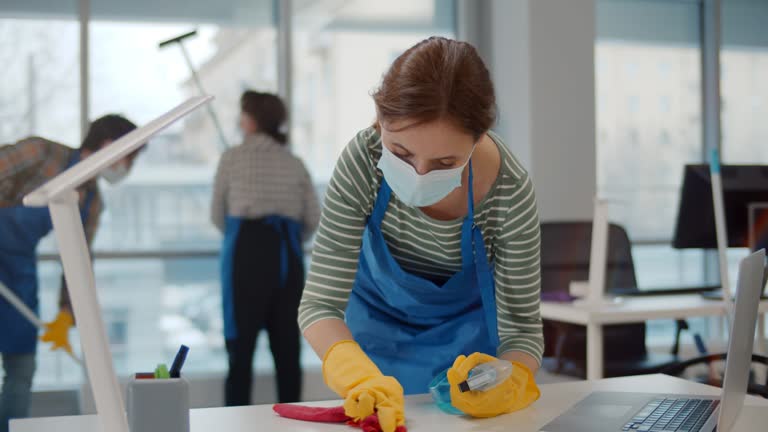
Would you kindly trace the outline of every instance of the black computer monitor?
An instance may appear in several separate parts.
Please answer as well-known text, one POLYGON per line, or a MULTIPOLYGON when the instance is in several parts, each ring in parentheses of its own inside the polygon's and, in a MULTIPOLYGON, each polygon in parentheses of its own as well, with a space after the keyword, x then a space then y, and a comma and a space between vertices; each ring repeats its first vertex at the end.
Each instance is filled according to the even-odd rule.
MULTIPOLYGON (((685 165, 676 227, 672 244, 676 248, 693 248, 716 249, 717 245, 709 165, 685 165)), ((768 166, 760 165, 721 165, 723 196, 727 227, 728 247, 749 247, 750 219, 750 204, 768 203, 768 166)), ((768 211, 764 211, 758 206, 753 205, 753 224, 757 241, 753 248, 768 247, 768 211)))

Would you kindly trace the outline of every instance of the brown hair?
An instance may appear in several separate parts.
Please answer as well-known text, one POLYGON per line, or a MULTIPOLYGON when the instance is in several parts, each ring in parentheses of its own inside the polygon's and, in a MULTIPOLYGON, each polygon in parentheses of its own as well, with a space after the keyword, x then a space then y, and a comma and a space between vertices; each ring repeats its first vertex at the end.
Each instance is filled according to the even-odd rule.
POLYGON ((92 152, 96 152, 103 146, 106 141, 115 141, 137 128, 136 125, 121 115, 113 114, 108 114, 93 121, 90 125, 87 133, 81 145, 81 149, 86 149, 92 152))
POLYGON ((439 37, 431 37, 420 42, 400 55, 385 74, 380 87, 372 94, 377 112, 377 126, 382 122, 407 120, 405 128, 445 118, 470 134, 477 140, 492 127, 496 120, 496 107, 494 89, 488 70, 474 47, 468 43, 439 37))
POLYGON ((281 131, 286 119, 286 108, 282 100, 276 95, 268 93, 264 93, 251 90, 247 90, 242 94, 240 102, 241 107, 241 111, 251 117, 257 124, 259 131, 269 135, 281 144, 285 145, 288 139, 287 134, 281 131))

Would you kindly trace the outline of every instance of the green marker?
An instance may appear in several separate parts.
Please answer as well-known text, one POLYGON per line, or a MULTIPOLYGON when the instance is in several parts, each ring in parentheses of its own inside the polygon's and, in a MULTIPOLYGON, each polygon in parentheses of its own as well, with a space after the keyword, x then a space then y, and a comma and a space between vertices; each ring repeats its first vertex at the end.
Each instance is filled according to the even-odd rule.
POLYGON ((155 379, 170 379, 170 374, 168 369, 166 365, 164 364, 159 364, 155 370, 154 375, 155 375, 155 379))

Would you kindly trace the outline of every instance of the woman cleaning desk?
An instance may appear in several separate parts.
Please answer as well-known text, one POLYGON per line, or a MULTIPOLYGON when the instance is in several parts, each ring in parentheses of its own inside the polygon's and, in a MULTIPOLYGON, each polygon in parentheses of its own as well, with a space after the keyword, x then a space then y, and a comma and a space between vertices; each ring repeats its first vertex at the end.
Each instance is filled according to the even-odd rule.
POLYGON ((310 269, 299 312, 299 322, 307 340, 323 360, 324 381, 345 400, 346 413, 355 419, 378 413, 384 432, 390 432, 404 422, 403 394, 425 393, 431 379, 449 366, 448 377, 457 389, 453 404, 472 416, 490 417, 528 406, 540 395, 532 376, 539 367, 543 346, 539 301, 539 222, 531 179, 497 134, 489 132, 496 120, 495 94, 489 73, 473 46, 463 42, 435 37, 420 42, 396 59, 373 96, 376 109, 376 124, 357 133, 340 157, 328 189, 310 269), (474 366, 494 360, 496 356, 515 364, 511 377, 492 391, 459 393, 457 385, 474 366))

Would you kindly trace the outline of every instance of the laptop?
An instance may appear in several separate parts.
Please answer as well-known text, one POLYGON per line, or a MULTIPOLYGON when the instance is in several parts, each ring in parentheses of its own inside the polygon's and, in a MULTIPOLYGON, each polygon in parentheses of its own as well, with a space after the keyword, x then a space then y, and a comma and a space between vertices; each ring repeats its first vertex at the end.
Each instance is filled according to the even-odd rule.
POLYGON ((540 430, 542 432, 729 432, 740 414, 746 396, 760 295, 763 288, 765 250, 761 249, 740 261, 734 318, 731 327, 723 389, 720 398, 692 395, 682 395, 612 392, 593 392, 540 430))

